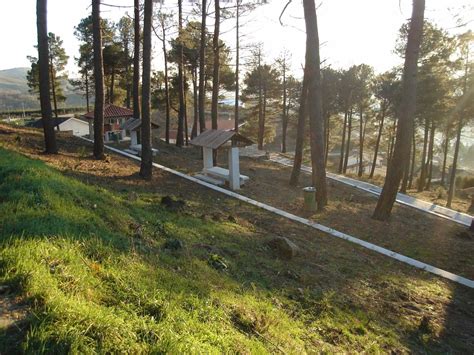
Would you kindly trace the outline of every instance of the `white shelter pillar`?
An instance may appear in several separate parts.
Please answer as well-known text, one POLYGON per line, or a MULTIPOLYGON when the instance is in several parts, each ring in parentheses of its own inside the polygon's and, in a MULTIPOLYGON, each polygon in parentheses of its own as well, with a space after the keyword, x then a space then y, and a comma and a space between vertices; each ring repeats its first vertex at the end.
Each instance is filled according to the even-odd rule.
POLYGON ((132 130, 130 133, 131 141, 130 146, 132 147, 138 144, 137 133, 137 131, 136 130, 132 130))
POLYGON ((203 165, 204 169, 208 169, 213 167, 213 151, 211 148, 203 147, 203 165))
POLYGON ((240 178, 239 155, 239 148, 237 147, 231 147, 228 151, 229 178, 229 184, 231 189, 234 190, 239 190, 240 188, 240 178))

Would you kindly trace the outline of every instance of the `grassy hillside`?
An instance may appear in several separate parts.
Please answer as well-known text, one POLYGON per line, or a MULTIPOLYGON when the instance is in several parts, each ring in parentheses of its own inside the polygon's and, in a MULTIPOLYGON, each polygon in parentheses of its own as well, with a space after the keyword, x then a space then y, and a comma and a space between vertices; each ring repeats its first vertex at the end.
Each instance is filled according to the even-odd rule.
MULTIPOLYGON (((25 109, 39 109, 39 102, 35 95, 29 94, 26 76, 29 69, 30 68, 22 67, 3 70, 0 70, 0 96, 2 100, 0 104, 0 112, 7 111, 18 110, 23 109, 23 104, 25 109)), ((85 101, 82 96, 75 93, 67 82, 65 82, 65 94, 67 98, 64 106, 71 107, 85 106, 85 101)))
POLYGON ((0 111, 22 109, 24 104, 26 108, 35 108, 39 107, 39 101, 32 95, 28 91, 26 76, 28 68, 11 68, 13 69, 0 70, 0 95, 3 99, 0 107, 0 111))
MULTIPOLYGON (((224 352, 287 353, 359 351, 381 352, 398 351, 468 351, 471 337, 467 343, 445 334, 438 324, 435 308, 457 296, 462 303, 469 295, 455 296, 456 288, 450 289, 436 279, 399 271, 387 272, 393 263, 369 262, 351 246, 337 250, 338 259, 322 255, 319 260, 303 260, 299 263, 277 259, 262 243, 262 231, 257 225, 233 218, 203 218, 215 197, 189 200, 185 210, 165 208, 161 203, 162 195, 113 187, 112 180, 95 186, 67 176, 37 160, 32 160, 0 147, 0 284, 9 287, 10 298, 28 310, 20 325, 2 329, 0 335, 0 352, 26 351, 31 353, 46 352, 106 353, 183 352, 220 353, 224 352), (432 310, 432 318, 412 317, 412 311, 426 307, 432 310), (368 277, 355 279, 361 272, 368 277)), ((458 323, 452 325, 453 331, 470 328, 458 323)), ((443 322, 449 322, 449 309, 445 308, 443 322)), ((258 218, 256 210, 248 211, 250 219, 258 218)), ((472 307, 463 303, 461 307, 468 313, 472 307)), ((83 175, 83 180, 96 181, 92 176, 83 175)))
POLYGON ((203 260, 178 252, 163 249, 161 245, 174 236, 192 236, 196 241, 214 235, 230 238, 233 233, 246 233, 239 226, 229 223, 205 223, 194 218, 180 217, 161 208, 153 201, 129 202, 127 196, 114 195, 103 189, 88 186, 66 177, 36 161, 32 161, 0 149, 0 197, 3 202, 0 208, 1 230, 4 245, 1 255, 2 280, 25 296, 33 308, 28 334, 23 340, 24 351, 60 351, 73 350, 81 352, 96 351, 190 351, 198 349, 203 351, 250 348, 263 350, 266 346, 259 338, 248 337, 237 329, 231 317, 237 317, 251 329, 252 317, 258 317, 258 330, 277 336, 295 350, 302 347, 300 324, 290 322, 285 314, 273 309, 267 299, 259 300, 258 292, 241 292, 237 284, 203 260))

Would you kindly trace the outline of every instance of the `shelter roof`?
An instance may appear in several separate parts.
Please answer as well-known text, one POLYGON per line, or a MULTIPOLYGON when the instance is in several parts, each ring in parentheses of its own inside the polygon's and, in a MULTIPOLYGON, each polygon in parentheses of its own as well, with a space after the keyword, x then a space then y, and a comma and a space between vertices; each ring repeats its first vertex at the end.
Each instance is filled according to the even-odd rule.
MULTIPOLYGON (((141 119, 135 118, 130 118, 122 125, 121 129, 126 130, 132 131, 137 130, 141 127, 142 121, 141 119)), ((152 129, 156 129, 159 128, 159 125, 152 121, 151 123, 152 129)))
POLYGON ((245 137, 234 131, 230 131, 216 130, 211 129, 205 131, 190 141, 190 144, 194 145, 213 149, 217 149, 229 142, 231 143, 231 146, 235 146, 242 147, 247 146, 253 144, 251 140, 245 137))

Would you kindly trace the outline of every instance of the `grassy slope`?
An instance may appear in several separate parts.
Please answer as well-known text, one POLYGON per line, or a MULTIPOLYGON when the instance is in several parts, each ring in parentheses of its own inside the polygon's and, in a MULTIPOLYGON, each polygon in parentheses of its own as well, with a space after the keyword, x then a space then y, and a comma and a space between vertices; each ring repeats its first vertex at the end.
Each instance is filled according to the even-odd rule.
MULTIPOLYGON (((71 350, 82 353, 99 352, 244 352, 274 352, 279 350, 295 353, 318 350, 335 351, 347 350, 381 352, 392 349, 419 350, 432 347, 437 348, 434 332, 404 319, 395 324, 384 320, 384 314, 375 314, 354 304, 347 296, 329 291, 299 290, 296 295, 278 284, 259 269, 280 268, 282 263, 269 255, 263 260, 255 257, 254 231, 252 226, 204 220, 185 213, 174 213, 164 209, 159 203, 161 196, 141 194, 135 202, 126 191, 122 193, 84 184, 36 161, 0 148, 0 236, 2 244, 0 255, 0 282, 8 285, 30 305, 31 313, 26 321, 25 332, 14 337, 9 329, 0 332, 0 350, 14 350, 20 343, 22 349, 30 352, 71 350), (210 243, 219 244, 228 254, 229 272, 217 271, 208 264, 209 251, 198 246, 210 243), (170 238, 179 238, 187 244, 183 252, 171 252, 163 249, 163 243, 170 238)), ((435 291, 444 298, 448 291, 426 281, 418 287, 428 294, 435 291)), ((457 349, 463 351, 462 345, 453 340, 448 348, 443 345, 441 350, 457 349)), ((206 206, 191 206, 202 210, 206 206)))

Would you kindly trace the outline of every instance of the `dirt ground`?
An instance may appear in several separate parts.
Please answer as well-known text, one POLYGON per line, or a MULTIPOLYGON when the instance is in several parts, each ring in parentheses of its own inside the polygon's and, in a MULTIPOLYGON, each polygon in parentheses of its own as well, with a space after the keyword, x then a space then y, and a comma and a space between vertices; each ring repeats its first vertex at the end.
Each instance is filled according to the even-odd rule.
MULTIPOLYGON (((374 221, 371 216, 377 201, 376 196, 328 179, 329 206, 323 212, 312 215, 302 210, 303 202, 302 187, 310 185, 310 177, 302 172, 299 187, 292 187, 288 185, 291 169, 268 161, 263 158, 256 159, 243 157, 241 161, 241 173, 250 177, 250 182, 245 185, 239 193, 280 208, 291 213, 312 219, 327 226, 430 264, 474 279, 474 263, 472 259, 474 248, 474 235, 466 232, 466 228, 455 223, 408 207, 396 204, 390 222, 374 221)), ((199 150, 193 147, 178 149, 161 142, 155 142, 161 152, 155 157, 155 161, 169 167, 188 173, 196 173, 202 168, 199 150)), ((219 165, 226 166, 226 153, 220 153, 218 157, 219 165)))
MULTIPOLYGON (((304 288, 318 286, 347 296, 348 302, 386 315, 387 320, 395 322, 407 320, 422 324, 427 317, 441 337, 457 337, 465 344, 474 344, 474 307, 472 291, 344 241, 329 237, 323 233, 276 216, 156 169, 150 182, 138 179, 139 164, 126 158, 111 154, 102 162, 91 159, 91 145, 74 137, 59 135, 60 155, 42 155, 43 144, 41 132, 0 125, 0 145, 20 152, 32 158, 39 159, 69 175, 91 184, 103 185, 118 191, 131 191, 174 195, 190 201, 199 200, 209 209, 189 212, 215 219, 233 216, 240 223, 254 226, 257 234, 264 236, 273 235, 287 236, 304 248, 304 255, 285 265, 289 275, 298 269, 298 281, 285 280, 304 288), (417 280, 431 280, 431 287, 413 293, 417 280)), ((302 216, 309 217, 323 224, 362 239, 367 240, 474 280, 473 254, 474 248, 474 236, 461 226, 402 206, 395 207, 391 222, 379 222, 369 218, 377 200, 372 195, 329 181, 329 207, 323 212, 310 216, 303 212, 301 187, 309 184, 309 177, 303 174, 299 188, 288 187, 290 169, 259 159, 242 158, 241 172, 250 177, 250 182, 241 190, 242 194, 302 216)), ((200 150, 193 148, 180 149, 157 142, 160 152, 155 160, 159 163, 189 173, 201 170, 200 150)), ((261 272, 281 277, 281 271, 270 270, 263 263, 261 272)), ((218 163, 225 165, 225 157, 219 155, 218 163)))

